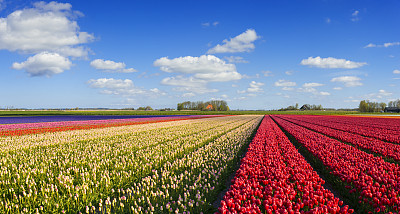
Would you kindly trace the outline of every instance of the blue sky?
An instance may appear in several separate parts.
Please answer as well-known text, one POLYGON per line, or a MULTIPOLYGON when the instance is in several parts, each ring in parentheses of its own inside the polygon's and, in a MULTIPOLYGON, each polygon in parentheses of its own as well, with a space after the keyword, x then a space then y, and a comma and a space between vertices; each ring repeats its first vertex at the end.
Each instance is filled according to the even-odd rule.
POLYGON ((400 12, 400 0, 377 1, 368 0, 254 1, 104 1, 98 0, 48 1, 0 0, 0 107, 35 108, 50 108, 97 107, 120 108, 137 107, 150 105, 154 108, 176 108, 177 102, 219 99, 226 100, 231 109, 275 109, 296 104, 320 104, 324 107, 337 108, 354 108, 364 99, 379 102, 386 102, 400 98, 400 12))

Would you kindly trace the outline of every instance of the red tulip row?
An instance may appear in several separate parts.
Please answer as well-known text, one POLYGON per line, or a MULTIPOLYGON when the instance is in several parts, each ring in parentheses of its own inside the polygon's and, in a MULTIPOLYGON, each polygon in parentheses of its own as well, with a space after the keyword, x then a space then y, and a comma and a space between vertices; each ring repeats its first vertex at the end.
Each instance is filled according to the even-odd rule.
MULTIPOLYGON (((383 140, 400 144, 400 130, 393 130, 385 128, 387 127, 391 127, 393 123, 395 125, 400 123, 399 118, 397 124, 394 119, 389 119, 388 118, 386 122, 382 122, 381 127, 371 126, 367 126, 368 123, 366 122, 363 123, 359 121, 358 117, 350 117, 348 118, 343 116, 339 117, 313 116, 295 116, 294 118, 300 119, 300 120, 313 123, 319 125, 328 127, 347 132, 349 132, 361 135, 375 138, 383 140), (348 122, 352 120, 353 121, 350 125, 348 122)), ((370 118, 371 122, 375 118, 370 118)), ((380 119, 386 119, 385 117, 380 119)), ((363 121, 367 121, 365 118, 363 121)))
POLYGON ((397 131, 398 132, 400 128, 400 122, 399 118, 394 117, 390 118, 372 117, 352 116, 319 116, 321 117, 325 117, 323 118, 330 121, 328 122, 334 122, 342 124, 345 123, 351 125, 355 125, 378 128, 383 128, 389 130, 397 131))
POLYGON ((364 212, 382 212, 386 213, 391 212, 399 212, 400 200, 400 167, 396 164, 385 162, 381 157, 377 157, 359 150, 351 146, 317 133, 274 116, 273 118, 289 133, 311 153, 321 161, 327 167, 331 170, 333 175, 338 176, 341 180, 347 184, 346 188, 349 188, 349 194, 357 196, 364 212))
POLYGON ((229 213, 351 213, 354 211, 346 206, 328 190, 323 187, 324 182, 307 162, 298 152, 285 135, 273 121, 270 117, 266 116, 262 122, 252 142, 250 143, 248 151, 243 159, 229 190, 225 195, 217 212, 222 214, 229 213))
MULTIPOLYGON (((95 124, 81 124, 61 126, 51 127, 43 127, 23 129, 11 130, 4 130, 0 131, 0 136, 19 136, 23 135, 36 134, 52 132, 66 131, 75 130, 80 130, 93 129, 111 127, 142 124, 151 123, 165 122, 174 121, 194 119, 198 119, 207 118, 208 116, 199 116, 200 117, 180 118, 175 118, 171 119, 165 118, 161 118, 157 120, 150 120, 130 121, 126 121, 120 120, 120 122, 107 122, 95 124)), ((216 117, 214 116, 210 116, 208 117, 216 117)))
MULTIPOLYGON (((312 117, 306 121, 302 120, 302 118, 282 115, 283 116, 278 116, 281 118, 307 128, 321 133, 328 136, 341 140, 341 141, 350 143, 359 147, 363 149, 366 149, 378 154, 382 155, 382 156, 391 158, 395 160, 400 161, 400 145, 386 142, 373 138, 361 136, 362 135, 355 134, 334 129, 324 126, 317 125, 312 121, 312 117)), ((329 122, 325 125, 329 126, 329 122)))

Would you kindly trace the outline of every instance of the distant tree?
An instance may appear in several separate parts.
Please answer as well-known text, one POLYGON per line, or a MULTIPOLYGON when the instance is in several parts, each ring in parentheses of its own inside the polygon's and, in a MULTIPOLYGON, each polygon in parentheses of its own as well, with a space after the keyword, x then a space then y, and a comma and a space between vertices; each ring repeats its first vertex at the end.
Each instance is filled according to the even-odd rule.
POLYGON ((383 111, 384 111, 386 107, 386 103, 382 102, 378 104, 380 105, 379 106, 382 112, 383 111))
POLYGON ((368 110, 368 105, 367 101, 363 100, 361 101, 360 102, 359 107, 359 111, 362 112, 367 112, 368 110))
MULTIPOLYGON (((371 102, 368 100, 361 100, 359 106, 359 111, 362 112, 379 112, 382 108, 383 104, 386 108, 386 104, 385 103, 371 102)), ((383 108, 384 110, 384 107, 383 108)))
POLYGON ((207 110, 207 106, 211 105, 213 111, 228 111, 229 109, 229 108, 226 101, 222 100, 213 100, 211 101, 204 102, 202 101, 192 102, 188 101, 180 103, 177 104, 177 110, 198 110, 202 111, 207 110))

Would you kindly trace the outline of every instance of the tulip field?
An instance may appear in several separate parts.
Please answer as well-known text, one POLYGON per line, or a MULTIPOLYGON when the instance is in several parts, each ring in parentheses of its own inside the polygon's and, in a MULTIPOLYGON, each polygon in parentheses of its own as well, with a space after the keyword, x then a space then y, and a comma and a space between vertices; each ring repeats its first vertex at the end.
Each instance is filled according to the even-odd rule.
MULTIPOLYGON (((138 124, 134 125, 114 126, 92 129, 78 129, 66 131, 53 131, 36 134, 12 135, 0 137, 0 213, 131 213, 178 212, 198 213, 210 209, 212 200, 219 194, 221 185, 225 184, 230 167, 236 160, 261 120, 263 116, 224 116, 138 124)), ((31 124, 25 124, 29 128, 31 124)))
POLYGON ((216 213, 220 214, 251 213, 400 213, 400 119, 375 117, 288 115, 242 115, 236 116, 196 115, 142 116, 93 116, 0 117, 0 213, 197 213, 216 213))

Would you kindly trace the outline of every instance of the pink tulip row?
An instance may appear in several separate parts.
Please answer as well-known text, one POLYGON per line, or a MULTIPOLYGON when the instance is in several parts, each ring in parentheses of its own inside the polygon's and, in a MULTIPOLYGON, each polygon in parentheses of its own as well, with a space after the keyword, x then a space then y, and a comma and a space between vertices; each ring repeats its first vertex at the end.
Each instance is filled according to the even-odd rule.
POLYGON ((279 116, 279 117, 286 120, 309 129, 316 131, 328 136, 335 138, 344 142, 347 142, 357 146, 363 149, 366 149, 375 153, 391 158, 395 160, 400 161, 400 145, 386 142, 373 138, 363 136, 330 128, 325 126, 330 126, 329 122, 324 126, 316 125, 318 123, 317 118, 308 118, 307 122, 298 117, 286 116, 279 116))
POLYGON ((387 127, 398 126, 400 122, 400 119, 380 118, 381 122, 380 126, 368 126, 368 122, 376 120, 375 118, 364 118, 360 121, 360 117, 346 117, 342 116, 338 117, 330 116, 331 117, 323 116, 297 116, 292 117, 304 121, 313 123, 317 125, 324 126, 347 132, 349 132, 378 139, 400 144, 400 129, 392 130, 387 127))
POLYGON ((332 174, 339 177, 349 190, 349 194, 356 196, 363 212, 374 212, 378 213, 399 212, 400 200, 400 167, 396 164, 385 162, 381 157, 377 157, 359 150, 351 146, 305 128, 294 124, 273 115, 274 120, 284 129, 289 133, 312 154, 321 161, 324 165, 330 169, 332 174))
POLYGON ((268 115, 262 122, 254 138, 249 147, 247 154, 242 160, 241 166, 237 172, 229 191, 225 195, 217 212, 222 214, 229 213, 351 213, 354 211, 346 206, 328 190, 323 187, 324 182, 302 156, 298 152, 285 135, 268 115))

